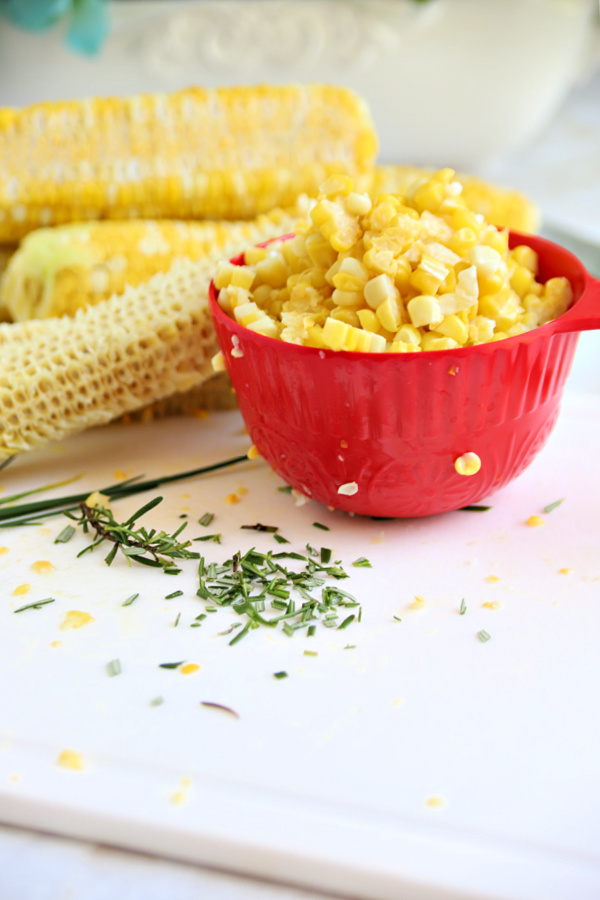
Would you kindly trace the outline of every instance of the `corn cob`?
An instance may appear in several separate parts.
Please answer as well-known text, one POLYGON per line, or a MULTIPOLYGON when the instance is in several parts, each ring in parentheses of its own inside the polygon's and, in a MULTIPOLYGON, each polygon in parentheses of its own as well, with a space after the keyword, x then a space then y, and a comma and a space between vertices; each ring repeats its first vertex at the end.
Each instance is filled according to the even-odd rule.
POLYGON ((328 174, 345 169, 360 183, 369 179, 377 147, 376 136, 365 102, 346 88, 315 84, 207 89, 191 88, 171 94, 141 95, 128 98, 96 98, 84 101, 47 102, 22 109, 0 108, 0 241, 14 241, 36 228, 75 221, 134 218, 219 219, 251 218, 277 206, 290 206, 301 193, 314 194, 328 174))
MULTIPOLYGON (((515 190, 497 186, 477 177, 457 173, 456 178, 463 186, 462 196, 469 209, 484 216, 487 221, 501 227, 505 227, 527 233, 535 233, 539 228, 539 212, 533 203, 523 194, 515 190)), ((369 192, 374 196, 383 193, 404 194, 416 180, 430 178, 434 173, 435 169, 425 169, 407 165, 388 165, 375 168, 369 192)))
POLYGON ((199 260, 234 240, 242 248, 252 243, 258 229, 267 228, 272 233, 284 233, 293 228, 296 216, 277 209, 250 222, 189 222, 163 221, 95 222, 40 229, 27 236, 10 262, 0 285, 0 306, 14 322, 74 314, 78 308, 93 305, 125 290, 126 285, 136 286, 148 280, 157 273, 167 271, 177 259, 199 260))
POLYGON ((207 306, 208 286, 219 259, 239 252, 249 243, 257 243, 281 232, 281 221, 267 218, 251 227, 246 222, 242 244, 232 225, 232 239, 200 262, 179 261, 166 273, 160 273, 148 282, 94 306, 78 310, 74 316, 0 325, 0 459, 58 440, 83 429, 106 422, 176 393, 191 390, 213 375, 211 360, 218 348, 207 306))

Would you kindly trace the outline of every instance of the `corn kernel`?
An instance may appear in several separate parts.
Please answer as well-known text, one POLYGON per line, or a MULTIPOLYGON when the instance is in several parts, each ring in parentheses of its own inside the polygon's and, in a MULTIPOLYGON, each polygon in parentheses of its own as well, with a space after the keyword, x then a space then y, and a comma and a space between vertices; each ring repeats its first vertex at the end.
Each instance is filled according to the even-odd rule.
POLYGON ((454 464, 456 472, 460 475, 467 476, 471 476, 480 471, 482 462, 479 456, 473 452, 467 452, 456 459, 454 464))
POLYGON ((343 291, 336 288, 332 294, 332 299, 335 304, 339 306, 357 307, 363 304, 363 296, 362 292, 352 291, 343 291))
POLYGON ((469 250, 468 255, 469 261, 476 267, 478 275, 488 278, 492 277, 498 270, 502 261, 502 258, 499 252, 493 248, 488 246, 474 246, 469 250))
POLYGON ((395 340, 394 339, 389 348, 389 352, 402 353, 420 352, 421 348, 417 344, 395 340))
POLYGON ((242 288, 249 291, 252 287, 255 277, 255 272, 250 268, 246 266, 233 266, 234 270, 231 276, 230 285, 242 288))
POLYGON ((328 270, 336 261, 336 253, 327 240, 319 233, 314 233, 307 237, 305 243, 306 252, 314 265, 328 270))
MULTIPOLYGON (((395 259, 392 250, 380 250, 374 247, 372 247, 365 252, 363 259, 363 263, 369 270, 395 277, 399 267, 399 261, 395 259)), ((408 263, 407 264, 410 269, 409 276, 412 269, 408 263)))
POLYGON ((510 279, 510 283, 512 288, 518 295, 522 299, 530 290, 531 285, 535 279, 530 269, 520 265, 518 265, 515 270, 510 279))
POLYGON ((468 338, 468 329, 465 323, 456 315, 450 315, 445 317, 442 321, 436 325, 436 330, 442 334, 454 340, 458 345, 464 345, 468 338))
POLYGON ((247 458, 251 460, 258 458, 261 456, 260 452, 256 446, 256 445, 252 444, 247 453, 247 458))
POLYGON ((356 311, 347 307, 336 307, 331 312, 329 317, 344 322, 349 325, 359 328, 362 326, 358 315, 356 311))
POLYGON ((237 322, 245 326, 260 319, 264 314, 253 301, 249 301, 234 308, 234 316, 237 322))
POLYGON ((459 255, 466 255, 469 250, 477 243, 477 236, 474 230, 469 227, 463 227, 457 229, 450 239, 448 241, 448 246, 459 255))
POLYGON ((453 339, 444 335, 437 331, 428 331, 423 334, 420 349, 423 351, 452 350, 458 348, 459 344, 453 339))
POLYGON ((272 319, 265 315, 260 318, 248 323, 245 327, 251 330, 269 337, 275 338, 279 336, 279 331, 277 325, 272 319))
POLYGON ((320 185, 319 192, 329 197, 341 194, 348 195, 352 192, 354 185, 352 178, 339 172, 330 176, 324 183, 320 185))
POLYGON ((246 266, 255 266, 260 261, 266 258, 268 254, 267 248, 255 247, 247 249, 244 254, 244 261, 246 266))
POLYGON ((212 357, 211 362, 212 367, 214 372, 220 372, 226 370, 225 359, 223 353, 220 351, 212 357))
POLYGON ((526 520, 526 524, 531 527, 535 527, 540 526, 544 524, 544 520, 541 516, 537 515, 532 515, 526 520))
POLYGON ((339 350, 344 348, 348 340, 351 326, 338 320, 328 317, 323 328, 322 337, 327 346, 334 350, 339 350))
POLYGON ((410 300, 407 305, 408 314, 413 325, 417 327, 435 325, 443 320, 443 316, 441 313, 440 306, 436 298, 432 296, 420 295, 410 300))
POLYGON ((359 320, 361 327, 366 331, 374 333, 379 333, 380 327, 380 323, 374 311, 370 309, 359 309, 357 312, 357 316, 359 320))
POLYGON ((372 206, 372 202, 367 194, 359 194, 354 192, 350 192, 346 199, 345 205, 348 212, 353 215, 360 216, 366 216, 371 210, 372 206))
POLYGON ((416 346, 421 345, 422 335, 418 328, 411 324, 403 324, 398 330, 394 341, 398 341, 407 344, 412 344, 416 346))
POLYGON ((373 309, 377 309, 379 305, 389 298, 397 299, 399 294, 397 289, 387 274, 382 274, 370 280, 366 284, 364 288, 364 297, 369 306, 373 309))
POLYGON ((523 266, 531 271, 535 276, 538 272, 539 262, 538 255, 534 249, 526 245, 520 245, 511 250, 511 257, 518 265, 523 266))
POLYGON ((275 288, 282 288, 286 283, 288 275, 287 268, 281 255, 276 252, 272 252, 263 260, 259 261, 256 265, 256 276, 260 283, 267 284, 275 288))
POLYGON ((361 291, 361 296, 365 284, 369 279, 369 273, 367 268, 358 260, 352 257, 347 257, 341 263, 338 270, 332 279, 335 287, 345 291, 361 291))

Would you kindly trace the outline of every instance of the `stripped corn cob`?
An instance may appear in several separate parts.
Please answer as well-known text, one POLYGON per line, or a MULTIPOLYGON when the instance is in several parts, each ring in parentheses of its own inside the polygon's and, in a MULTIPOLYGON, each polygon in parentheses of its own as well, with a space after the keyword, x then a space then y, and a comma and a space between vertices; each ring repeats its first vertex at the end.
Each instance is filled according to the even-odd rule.
POLYGON ((250 218, 278 206, 290 206, 301 193, 314 194, 325 177, 334 171, 347 170, 360 184, 369 179, 377 146, 376 136, 365 103, 348 89, 317 84, 206 89, 192 88, 171 94, 140 95, 129 98, 97 98, 84 101, 48 102, 21 109, 0 108, 0 241, 12 241, 41 226, 96 219, 165 218, 250 218))
MULTIPOLYGON (((484 216, 485 220, 498 226, 528 233, 535 233, 539 228, 539 212, 533 203, 524 195, 516 190, 499 187, 480 178, 458 173, 455 178, 463 185, 462 197, 469 209, 484 216)), ((370 190, 371 195, 377 195, 382 193, 403 194, 419 179, 429 179, 434 173, 435 169, 424 169, 407 165, 389 165, 375 167, 370 190)))
POLYGON ((250 246, 261 233, 282 234, 292 230, 298 217, 279 210, 274 211, 249 222, 183 222, 169 221, 94 222, 40 229, 27 236, 12 259, 0 284, 0 304, 12 321, 20 322, 32 319, 74 314, 78 308, 95 304, 124 291, 126 285, 136 286, 148 280, 157 273, 167 271, 177 259, 199 260, 234 241, 241 247, 250 246))
POLYGON ((86 309, 79 309, 74 316, 0 325, 0 460, 129 413, 169 396, 195 388, 213 375, 211 359, 218 347, 207 307, 208 286, 220 258, 230 256, 244 249, 246 240, 252 245, 280 233, 281 221, 267 218, 245 224, 242 238, 233 225, 231 240, 199 262, 179 261, 166 273, 160 273, 146 283, 86 309))

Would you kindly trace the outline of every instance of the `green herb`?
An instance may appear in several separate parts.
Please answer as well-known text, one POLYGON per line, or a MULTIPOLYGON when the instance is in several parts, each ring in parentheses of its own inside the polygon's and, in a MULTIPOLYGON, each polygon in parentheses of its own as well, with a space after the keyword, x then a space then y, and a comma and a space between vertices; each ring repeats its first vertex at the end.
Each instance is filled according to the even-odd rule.
POLYGON ((139 593, 134 593, 136 594, 133 594, 124 601, 122 605, 124 607, 131 605, 139 596, 139 593))
POLYGON ((157 697, 150 701, 150 706, 155 707, 161 705, 164 701, 162 697, 161 696, 157 696, 157 697))
POLYGON ((39 609, 43 606, 55 602, 55 598, 48 598, 23 606, 13 611, 15 614, 30 609, 39 609))
POLYGON ((79 503, 80 515, 77 516, 70 512, 64 513, 83 528, 84 533, 95 532, 92 543, 79 553, 78 557, 106 542, 113 545, 105 559, 106 565, 111 565, 119 549, 129 564, 133 561, 146 565, 161 568, 167 574, 178 574, 181 570, 172 565, 172 559, 198 559, 200 555, 187 549, 191 541, 183 542, 176 540, 188 524, 184 521, 173 534, 169 535, 162 531, 158 532, 134 527, 138 518, 156 507, 162 501, 163 497, 157 497, 147 503, 121 524, 116 521, 111 510, 101 506, 88 506, 86 502, 79 503))
POLYGON ((227 713, 238 719, 240 718, 238 713, 236 711, 229 707, 219 703, 207 701, 201 701, 200 704, 205 707, 216 709, 227 713))
POLYGON ((79 479, 82 475, 78 475, 68 479, 52 483, 38 488, 15 494, 0 499, 0 505, 4 505, 11 504, 25 497, 50 490, 70 484, 79 479))
POLYGON ((327 548, 322 547, 320 550, 320 560, 322 564, 327 564, 330 562, 332 554, 332 550, 327 548))
POLYGON ((402 618, 399 616, 395 615, 394 614, 393 619, 398 622, 402 622, 402 618))
POLYGON ((344 629, 354 621, 356 615, 352 614, 342 621, 342 623, 338 626, 338 630, 340 630, 344 629))
POLYGON ((183 595, 183 591, 182 590, 178 590, 173 592, 168 595, 166 595, 164 599, 169 600, 183 595))
POLYGON ((65 543, 69 541, 74 534, 76 529, 73 526, 67 525, 59 534, 54 541, 55 544, 60 543, 65 543))
POLYGON ((106 667, 108 675, 112 677, 121 674, 121 664, 118 659, 114 659, 109 662, 106 667))
POLYGON ((370 561, 365 557, 360 557, 351 563, 353 567, 372 567, 370 561))
POLYGON ((488 632, 484 630, 479 630, 481 631, 477 632, 477 636, 481 642, 486 642, 490 640, 491 640, 491 636, 488 632))
POLYGON ((257 532, 275 533, 279 530, 277 526, 264 525, 260 523, 257 523, 253 525, 241 525, 241 529, 252 530, 259 531, 257 532))
POLYGON ((177 627, 179 623, 181 617, 181 613, 179 612, 176 617, 175 621, 174 622, 174 627, 177 627))
POLYGON ((285 671, 279 671, 281 672, 276 672, 273 677, 277 679, 283 679, 288 677, 288 673, 285 671))
POLYGON ((289 494, 293 493, 292 492, 292 488, 290 485, 280 486, 277 490, 282 493, 289 494))
POLYGON ((206 512, 208 513, 203 514, 201 518, 198 521, 199 524, 206 527, 213 521, 214 517, 214 513, 206 512))
POLYGON ((493 507, 482 505, 468 505, 459 509, 462 511, 467 511, 482 512, 489 511, 493 507))
POLYGON ((307 656, 314 657, 318 656, 318 653, 315 651, 308 650, 304 650, 304 655, 307 656))
POLYGON ((290 543, 290 541, 286 539, 281 535, 277 533, 274 533, 273 538, 280 544, 285 544, 290 543))
POLYGON ((211 541, 220 544, 221 542, 221 538, 222 536, 220 532, 216 534, 211 534, 203 536, 198 537, 193 539, 194 542, 202 541, 203 542, 211 541))
POLYGON ((310 625, 307 631, 307 636, 310 637, 314 636, 316 632, 316 626, 314 625, 310 625))
POLYGON ((558 500, 551 503, 544 507, 543 511, 547 514, 551 512, 556 508, 563 503, 565 498, 562 498, 558 500))
POLYGON ((350 645, 348 644, 342 649, 347 650, 352 649, 356 649, 356 645, 350 645))
POLYGON ((318 522, 313 522, 313 527, 326 531, 330 530, 328 526, 325 525, 318 522))
POLYGON ((179 518, 183 519, 187 519, 188 518, 188 514, 187 513, 183 513, 179 515, 179 518))
POLYGON ((459 613, 461 616, 465 614, 467 609, 467 606, 464 598, 462 598, 460 606, 459 613))
MULTIPOLYGON (((0 510, 0 527, 9 527, 30 524, 42 514, 46 517, 77 509, 80 503, 84 503, 93 491, 89 490, 83 493, 18 505, 0 510)), ((122 499, 135 494, 155 489, 159 486, 202 475, 227 467, 248 461, 246 454, 207 466, 164 477, 143 481, 140 475, 100 489, 98 491, 113 500, 122 499)), ((73 478, 63 482, 59 482, 9 497, 4 498, 0 503, 8 503, 25 496, 47 490, 76 480, 73 478)))
POLYGON ((185 661, 179 661, 181 662, 167 663, 159 664, 160 669, 161 668, 168 669, 176 669, 182 665, 183 665, 185 661))

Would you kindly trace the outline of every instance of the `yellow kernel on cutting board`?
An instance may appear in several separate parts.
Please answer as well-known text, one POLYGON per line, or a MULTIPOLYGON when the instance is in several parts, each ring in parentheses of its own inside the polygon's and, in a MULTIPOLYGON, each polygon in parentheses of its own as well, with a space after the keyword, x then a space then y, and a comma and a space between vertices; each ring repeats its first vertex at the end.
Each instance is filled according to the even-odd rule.
POLYGON ((9 548, 4 546, 0 547, 0 555, 4 555, 5 553, 9 552, 9 548))
POLYGON ((501 608, 501 604, 500 601, 489 601, 482 603, 482 607, 487 609, 496 610, 501 608))
POLYGON ((558 570, 560 574, 569 574, 571 571, 572 570, 568 567, 564 567, 558 570))
POLYGON ((40 560, 33 563, 31 567, 34 571, 40 574, 47 574, 55 570, 55 566, 51 562, 44 560, 40 560))
POLYGON ((247 488, 242 486, 237 489, 237 493, 240 498, 248 493, 248 489, 247 488))
POLYGON ((199 670, 200 666, 198 664, 190 663, 181 667, 180 672, 185 675, 191 674, 199 670))
POLYGON ((128 477, 126 473, 120 469, 116 469, 113 474, 114 479, 117 480, 123 480, 127 478, 128 477))
POLYGON ((237 494, 233 493, 231 493, 227 495, 225 499, 225 503, 229 505, 234 505, 240 502, 240 499, 237 494))
POLYGON ((438 795, 432 795, 426 799, 425 804, 427 808, 434 809, 438 809, 442 808, 446 806, 446 800, 442 796, 438 795))
POLYGON ((395 698, 392 702, 392 707, 396 708, 402 706, 404 703, 404 698, 400 697, 399 698, 395 698))
POLYGON ((499 577, 495 575, 491 575, 486 578, 487 583, 495 583, 500 581, 499 577))
POLYGON ((260 457, 261 455, 257 447, 253 444, 249 449, 247 453, 247 457, 251 460, 260 457))
POLYGON ((66 613, 64 621, 60 626, 60 630, 71 630, 80 628, 94 621, 94 618, 89 613, 75 610, 71 610, 66 613))
POLYGON ((536 527, 544 524, 544 520, 541 516, 537 515, 532 515, 527 519, 526 524, 531 527, 536 527))
POLYGON ((20 596, 28 593, 30 589, 30 584, 21 584, 15 588, 13 592, 13 596, 20 596))
POLYGON ((61 646, 63 642, 60 640, 56 640, 51 642, 51 647, 56 647, 61 646))
POLYGON ((422 609, 426 606, 426 602, 423 597, 416 595, 414 601, 410 604, 408 608, 414 610, 418 610, 422 609))
POLYGON ((456 459, 454 464, 456 472, 460 475, 467 476, 471 476, 477 473, 481 468, 482 463, 480 458, 475 452, 467 452, 456 459))
POLYGON ((58 757, 56 763, 59 766, 75 771, 84 771, 84 766, 80 754, 75 751, 66 749, 61 752, 58 757))

